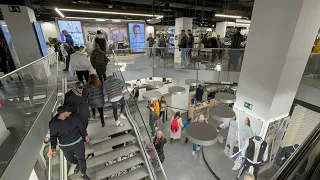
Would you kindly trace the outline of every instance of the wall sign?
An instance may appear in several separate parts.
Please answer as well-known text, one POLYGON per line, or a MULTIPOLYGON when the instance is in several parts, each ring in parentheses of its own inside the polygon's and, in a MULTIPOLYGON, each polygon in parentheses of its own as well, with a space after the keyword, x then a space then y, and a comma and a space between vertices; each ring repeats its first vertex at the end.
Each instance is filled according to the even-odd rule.
POLYGON ((249 109, 252 110, 253 105, 247 102, 245 102, 244 105, 244 107, 249 109))
POLYGON ((17 12, 21 13, 20 7, 18 6, 8 6, 10 12, 17 12))

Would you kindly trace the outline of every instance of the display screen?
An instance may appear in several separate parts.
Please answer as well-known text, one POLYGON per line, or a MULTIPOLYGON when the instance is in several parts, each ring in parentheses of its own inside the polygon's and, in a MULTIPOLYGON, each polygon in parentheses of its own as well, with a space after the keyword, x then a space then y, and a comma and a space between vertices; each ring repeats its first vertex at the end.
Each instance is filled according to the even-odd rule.
POLYGON ((129 33, 130 45, 131 51, 132 53, 145 52, 145 24, 141 23, 128 23, 129 29, 129 33))
POLYGON ((47 56, 48 54, 46 47, 46 46, 43 34, 42 33, 41 27, 39 23, 37 22, 32 23, 34 24, 35 31, 37 36, 39 45, 43 56, 47 56))
POLYGON ((84 41, 82 29, 81 22, 79 21, 72 21, 62 20, 58 20, 58 24, 62 41, 65 42, 65 37, 62 32, 64 30, 66 30, 71 36, 74 42, 74 45, 80 46, 84 46, 84 41))

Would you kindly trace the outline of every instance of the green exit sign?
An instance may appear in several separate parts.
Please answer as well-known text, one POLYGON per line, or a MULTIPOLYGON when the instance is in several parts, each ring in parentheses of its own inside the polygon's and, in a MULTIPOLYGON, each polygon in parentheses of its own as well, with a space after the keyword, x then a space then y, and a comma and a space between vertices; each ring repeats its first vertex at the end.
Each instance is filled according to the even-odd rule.
POLYGON ((247 102, 245 102, 244 105, 244 107, 249 109, 252 110, 253 106, 253 105, 247 102))

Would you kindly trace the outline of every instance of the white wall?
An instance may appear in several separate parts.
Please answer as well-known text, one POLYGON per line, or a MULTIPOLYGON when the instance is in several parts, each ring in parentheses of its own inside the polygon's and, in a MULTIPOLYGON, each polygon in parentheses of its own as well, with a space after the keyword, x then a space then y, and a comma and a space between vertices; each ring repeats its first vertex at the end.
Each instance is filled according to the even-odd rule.
POLYGON ((147 39, 149 35, 149 33, 152 33, 153 38, 155 35, 155 30, 153 26, 146 26, 145 35, 145 39, 147 39))
POLYGON ((30 180, 39 180, 33 168, 30 176, 29 179, 30 180))
POLYGON ((57 25, 54 21, 50 21, 52 22, 40 22, 41 27, 45 41, 49 41, 48 40, 49 37, 56 38, 60 39, 60 37, 58 33, 59 31, 57 25))
POLYGON ((8 131, 5 125, 1 116, 0 114, 0 145, 4 142, 9 135, 10 133, 9 129, 8 131))

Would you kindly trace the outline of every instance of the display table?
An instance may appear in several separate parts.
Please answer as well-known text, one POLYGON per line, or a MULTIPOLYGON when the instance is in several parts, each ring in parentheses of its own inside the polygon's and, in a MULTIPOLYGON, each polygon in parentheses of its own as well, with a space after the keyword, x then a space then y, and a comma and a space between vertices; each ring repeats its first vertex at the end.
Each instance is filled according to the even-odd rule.
POLYGON ((215 106, 211 108, 210 109, 210 115, 212 119, 224 122, 228 122, 234 119, 235 117, 235 113, 231 108, 223 106, 215 106))
POLYGON ((234 103, 235 103, 236 99, 236 96, 230 93, 220 92, 221 93, 217 93, 215 97, 216 101, 223 103, 229 104, 234 103))
POLYGON ((204 116, 206 121, 207 120, 209 119, 209 114, 210 104, 205 104, 203 105, 202 105, 194 107, 189 107, 188 117, 191 117, 191 121, 198 120, 199 117, 202 113, 204 116))
POLYGON ((199 145, 206 146, 214 145, 217 140, 217 134, 218 136, 216 129, 212 126, 211 125, 204 122, 194 122, 187 126, 186 131, 188 139, 192 142, 199 145))

